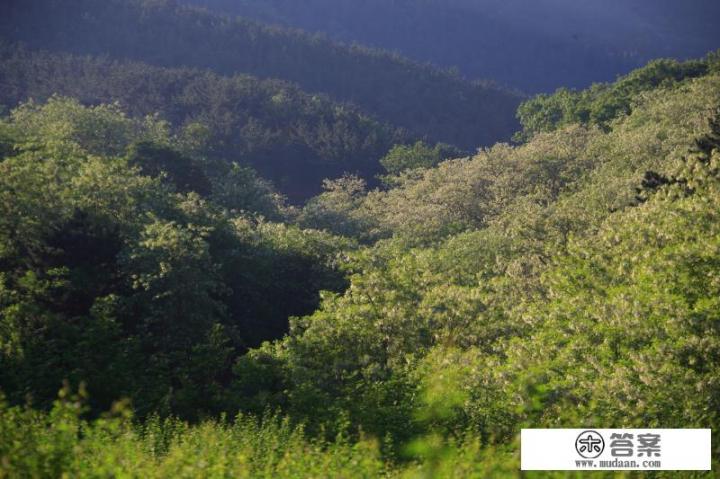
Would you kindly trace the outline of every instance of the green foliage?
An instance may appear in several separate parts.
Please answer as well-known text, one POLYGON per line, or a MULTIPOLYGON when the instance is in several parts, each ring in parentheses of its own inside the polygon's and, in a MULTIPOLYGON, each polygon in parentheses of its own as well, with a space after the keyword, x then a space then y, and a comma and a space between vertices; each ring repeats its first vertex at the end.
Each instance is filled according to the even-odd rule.
POLYGON ((36 406, 47 407, 64 379, 75 385, 86 382, 93 412, 126 395, 136 402, 140 416, 156 412, 191 418, 241 408, 242 398, 228 398, 223 390, 232 377, 232 362, 249 347, 281 336, 288 329, 287 317, 312 313, 319 300, 319 290, 341 290, 346 284, 335 263, 338 250, 352 247, 352 243, 319 232, 268 223, 257 215, 280 217, 279 204, 269 186, 250 171, 234 164, 224 181, 216 176, 220 167, 185 155, 161 122, 154 119, 135 120, 124 115, 116 106, 83 107, 75 101, 54 96, 46 105, 24 104, 0 124, 12 143, 11 153, 0 165, 0 386, 14 403, 29 398, 36 406))
POLYGON ((227 169, 223 168, 223 174, 215 177, 212 186, 211 200, 237 214, 257 214, 270 220, 281 220, 286 216, 285 199, 275 191, 270 183, 262 178, 251 168, 242 166, 237 163, 232 163, 227 169))
MULTIPOLYGON (((112 106, 86 108, 63 98, 21 107, 0 123, 8 154, 0 164, 0 385, 8 399, 0 404, 0 474, 53 477, 57 475, 335 477, 518 477, 518 431, 523 427, 703 427, 720 429, 720 303, 720 77, 713 73, 635 94, 631 111, 613 120, 610 129, 578 124, 538 133, 521 146, 497 145, 474 156, 398 173, 387 189, 369 191, 362 179, 350 175, 325 183, 326 191, 298 211, 274 201, 270 188, 245 167, 211 162, 185 146, 203 143, 202 131, 173 135, 156 119, 134 120, 112 106), (132 399, 139 422, 132 423, 126 408, 102 415, 119 396, 132 399), (70 388, 86 384, 77 398, 54 401, 56 389, 66 380, 70 388), (298 224, 272 223, 265 210, 295 218, 298 224), (191 182, 206 180, 206 191, 191 182)), ((648 82, 643 71, 629 76, 648 82)))
POLYGON ((288 338, 247 355, 242 369, 271 375, 257 395, 299 417, 325 424, 345 415, 362 430, 416 444, 409 449, 427 474, 464 464, 446 448, 467 432, 484 446, 475 449, 480 456, 493 447, 509 452, 520 427, 568 427, 582 423, 612 426, 717 425, 718 334, 715 317, 718 221, 718 130, 715 105, 720 105, 720 79, 712 74, 669 90, 659 89, 639 96, 634 111, 616 122, 611 132, 577 126, 538 135, 521 147, 497 146, 471 159, 446 162, 435 168, 406 174, 397 188, 343 197, 348 218, 365 212, 392 237, 351 255, 348 265, 351 287, 342 295, 327 295, 314 315, 294 320, 288 338), (648 192, 642 203, 635 197, 649 170, 669 179, 648 192))
POLYGON ((578 123, 588 125, 595 125, 605 129, 609 128, 613 120, 631 112, 638 96, 643 92, 659 89, 672 89, 686 80, 703 76, 718 66, 714 55, 710 54, 705 60, 680 62, 667 59, 653 61, 646 66, 620 78, 614 84, 596 84, 587 90, 573 91, 563 88, 551 95, 540 95, 525 102, 518 108, 518 118, 523 127, 523 132, 517 138, 528 138, 539 132, 548 132, 578 123))
MULTIPOLYGON (((381 170, 377 161, 393 144, 409 140, 409 134, 368 116, 355 107, 337 102, 322 94, 307 94, 288 82, 238 75, 224 77, 204 71, 176 68, 164 68, 141 63, 119 62, 104 59, 29 51, 23 48, 5 45, 0 42, 0 74, 4 86, 0 91, 0 103, 13 107, 31 97, 41 102, 55 94, 71 96, 86 105, 113 104, 99 107, 107 112, 104 125, 96 112, 98 148, 93 153, 124 153, 122 138, 133 132, 129 119, 113 121, 112 110, 120 111, 120 106, 134 117, 148 117, 156 128, 143 130, 154 137, 136 140, 152 140, 171 129, 177 138, 173 145, 184 156, 204 158, 206 162, 237 162, 251 166, 293 200, 298 201, 319 193, 322 179, 339 176, 346 171, 356 171, 370 178, 381 170), (158 121, 156 111, 171 124, 158 121)), ((60 133, 52 130, 52 121, 64 121, 50 112, 51 100, 41 120, 46 124, 42 133, 47 140, 60 133)), ((228 165, 218 165, 216 175, 227 184, 228 165)), ((78 102, 74 115, 82 115, 83 110, 78 102)), ((186 177, 194 176, 192 171, 184 169, 186 177)), ((63 108, 63 115, 70 115, 70 108, 63 108)), ((241 173, 233 169, 232 176, 241 173)))
POLYGON ((297 220, 300 225, 307 227, 331 232, 340 235, 366 241, 370 239, 368 232, 375 223, 372 218, 367 217, 360 209, 367 191, 367 184, 363 179, 352 175, 347 175, 335 180, 325 180, 323 184, 325 192, 309 200, 304 206, 297 220))
POLYGON ((397 145, 390 150, 387 155, 379 161, 389 175, 397 175, 409 169, 428 168, 435 166, 444 160, 462 156, 462 152, 450 145, 438 144, 431 148, 431 147, 422 142, 417 142, 412 145, 397 145))
POLYGON ((6 126, 14 134, 13 139, 22 149, 33 149, 35 141, 40 143, 37 147, 50 149, 60 154, 70 154, 76 152, 73 148, 89 154, 103 156, 121 156, 131 143, 145 141, 162 144, 169 142, 168 124, 152 116, 147 116, 142 120, 128 118, 118 104, 85 107, 76 100, 52 95, 44 105, 28 101, 12 111, 10 121, 6 126))
POLYGON ((490 227, 509 230, 512 238, 524 237, 542 250, 545 237, 532 238, 535 234, 550 234, 553 241, 565 241, 566 234, 597 225, 608 213, 636 203, 637 188, 647 171, 667 172, 667 165, 687 151, 688 146, 703 130, 712 105, 720 100, 714 75, 679 85, 672 93, 660 88, 637 96, 635 110, 610 131, 576 125, 546 133, 538 133, 530 142, 514 147, 502 144, 481 151, 472 158, 444 161, 435 168, 407 171, 393 178, 393 187, 386 190, 370 190, 367 195, 323 195, 308 203, 316 211, 343 211, 344 219, 335 217, 325 228, 352 219, 356 237, 375 240, 398 235, 415 244, 429 244, 460 233, 490 227))
POLYGON ((247 477, 269 478, 282 477, 379 477, 384 471, 377 443, 371 440, 351 442, 341 437, 331 443, 308 438, 302 427, 292 425, 286 420, 269 415, 261 421, 245 416, 239 416, 230 424, 224 421, 209 422, 193 427, 179 421, 152 419, 140 427, 133 425, 127 408, 121 404, 115 405, 111 412, 92 422, 82 418, 80 398, 74 398, 63 392, 49 414, 39 413, 28 409, 8 406, 4 401, 0 403, 0 477, 75 477, 80 478, 103 477, 133 477, 154 478, 171 477, 192 478, 201 477, 214 478, 247 477))
POLYGON ((208 196, 212 190, 212 186, 204 171, 188 157, 168 147, 160 146, 147 142, 140 142, 134 144, 128 153, 129 165, 139 167, 141 174, 152 177, 157 177, 165 174, 165 179, 178 191, 182 193, 194 192, 202 196, 208 196))

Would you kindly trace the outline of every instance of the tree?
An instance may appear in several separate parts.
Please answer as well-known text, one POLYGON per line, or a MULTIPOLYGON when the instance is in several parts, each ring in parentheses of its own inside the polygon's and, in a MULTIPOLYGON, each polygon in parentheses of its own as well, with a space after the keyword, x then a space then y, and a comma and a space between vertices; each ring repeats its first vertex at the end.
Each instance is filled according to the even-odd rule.
POLYGON ((461 151, 451 145, 443 144, 436 144, 433 148, 422 142, 419 141, 412 145, 397 145, 392 148, 385 157, 379 161, 389 175, 397 175, 409 169, 424 168, 429 168, 435 166, 444 160, 457 158, 464 155, 461 151))

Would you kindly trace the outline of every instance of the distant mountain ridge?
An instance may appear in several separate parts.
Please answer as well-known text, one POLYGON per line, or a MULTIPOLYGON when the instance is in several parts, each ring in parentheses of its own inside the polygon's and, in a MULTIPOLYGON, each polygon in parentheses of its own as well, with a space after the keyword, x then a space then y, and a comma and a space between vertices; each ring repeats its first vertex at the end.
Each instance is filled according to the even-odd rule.
POLYGON ((681 1, 677 0, 487 0, 307 0, 300 2, 293 0, 184 0, 218 11, 255 18, 262 21, 327 33, 331 38, 395 50, 412 58, 445 66, 458 66, 461 72, 473 77, 491 78, 531 93, 551 91, 561 86, 580 88, 597 81, 609 81, 658 57, 697 57, 720 47, 720 34, 716 27, 716 19, 720 17, 720 2, 712 0, 681 1))
POLYGON ((10 109, 29 99, 41 102, 56 94, 75 98, 88 105, 118 102, 123 109, 136 118, 157 113, 173 124, 175 131, 205 129, 202 154, 220 160, 241 162, 250 165, 294 201, 300 201, 320 192, 322 179, 338 177, 347 171, 370 178, 381 170, 378 160, 395 144, 412 140, 407 132, 379 122, 351 106, 335 103, 323 95, 308 95, 289 83, 276 80, 263 80, 241 75, 226 77, 200 70, 156 67, 141 63, 34 51, 0 43, 0 104, 10 109))
POLYGON ((405 128, 415 135, 454 144, 467 149, 509 139, 518 126, 514 113, 521 99, 519 95, 488 83, 470 82, 452 74, 387 53, 354 46, 344 46, 323 38, 285 29, 267 27, 252 21, 213 14, 164 0, 68 0, 10 0, 0 7, 0 36, 13 41, 23 41, 31 47, 136 60, 167 67, 185 66, 210 69, 224 75, 242 73, 264 78, 278 78, 296 83, 307 92, 325 93, 337 100, 354 104, 383 121, 405 128))

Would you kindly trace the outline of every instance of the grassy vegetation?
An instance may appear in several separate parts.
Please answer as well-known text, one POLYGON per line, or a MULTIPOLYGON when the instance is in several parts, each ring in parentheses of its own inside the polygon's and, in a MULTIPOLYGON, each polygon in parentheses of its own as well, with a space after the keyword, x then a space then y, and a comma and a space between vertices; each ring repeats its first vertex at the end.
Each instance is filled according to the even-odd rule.
MULTIPOLYGON (((437 152, 423 145, 395 150, 383 189, 368 190, 361 179, 350 176, 326 182, 326 191, 299 209, 286 207, 260 179, 247 173, 233 191, 226 163, 208 162, 156 118, 133 119, 112 106, 85 107, 67 98, 22 106, 0 124, 0 381, 6 398, 0 407, 0 474, 9 477, 520 477, 518 433, 522 427, 712 427, 715 458, 719 457, 720 401, 720 76, 708 59, 700 74, 657 83, 645 70, 629 77, 651 78, 631 96, 632 109, 620 109, 602 123, 560 121, 518 145, 498 144, 471 157, 436 163, 437 152), (63 378, 69 382, 56 400, 63 378)), ((709 477, 713 474, 660 472, 650 477, 709 477)), ((567 477, 561 473, 526 477, 567 477)))

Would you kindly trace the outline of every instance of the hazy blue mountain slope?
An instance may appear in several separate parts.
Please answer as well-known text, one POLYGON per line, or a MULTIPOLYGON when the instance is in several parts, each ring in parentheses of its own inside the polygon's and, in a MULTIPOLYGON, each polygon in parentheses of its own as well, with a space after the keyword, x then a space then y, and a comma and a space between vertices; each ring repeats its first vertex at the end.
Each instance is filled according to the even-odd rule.
POLYGON ((720 17, 720 3, 713 0, 680 1, 676 0, 446 0, 308 0, 301 2, 290 0, 185 0, 217 10, 308 30, 325 32, 333 38, 397 50, 413 58, 446 66, 458 66, 462 72, 470 76, 493 79, 529 92, 549 91, 561 86, 583 87, 595 81, 608 81, 657 57, 696 57, 720 46, 720 37, 714 21, 720 17))
POLYGON ((276 78, 295 82, 308 92, 323 92, 338 100, 356 104, 368 113, 422 136, 468 148, 509 138, 516 128, 515 111, 520 100, 519 96, 487 83, 472 83, 450 74, 386 53, 359 47, 349 47, 296 31, 267 27, 251 21, 207 13, 169 1, 111 0, 8 0, 0 8, 0 35, 15 41, 22 41, 33 47, 87 54, 105 54, 119 58, 127 58, 169 67, 186 66, 211 69, 223 74, 245 73, 262 78, 276 78))
POLYGON ((395 144, 410 140, 406 132, 379 122, 350 106, 333 102, 324 95, 309 95, 291 84, 276 80, 263 80, 243 75, 226 77, 200 70, 157 67, 135 62, 120 62, 96 58, 28 51, 22 48, 0 45, 0 105, 11 108, 28 99, 43 101, 55 94, 73 97, 88 105, 118 102, 123 109, 135 117, 159 113, 179 131, 189 132, 204 128, 202 153, 218 160, 235 161, 251 165, 293 201, 302 200, 320 192, 322 180, 350 172, 371 178, 382 169, 378 161, 395 144))

